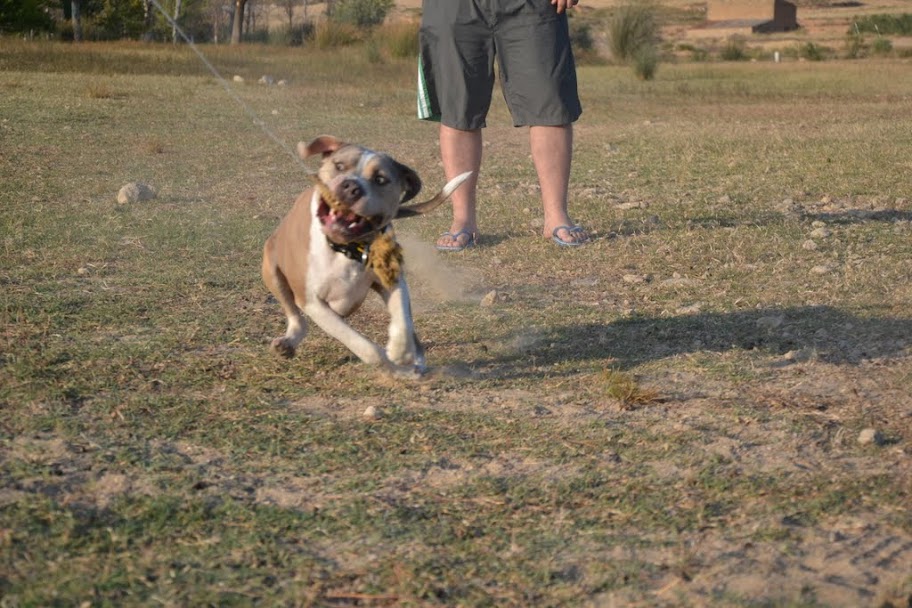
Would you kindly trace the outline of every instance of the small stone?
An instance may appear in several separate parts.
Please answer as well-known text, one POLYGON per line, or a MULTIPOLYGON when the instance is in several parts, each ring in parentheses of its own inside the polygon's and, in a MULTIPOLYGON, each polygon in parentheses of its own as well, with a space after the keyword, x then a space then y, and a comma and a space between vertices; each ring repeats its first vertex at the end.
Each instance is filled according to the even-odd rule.
POLYGON ((498 296, 497 290, 490 290, 481 300, 480 305, 483 307, 490 307, 494 305, 497 300, 498 296))
POLYGON ((873 444, 878 446, 884 444, 884 437, 877 429, 871 428, 866 428, 859 433, 858 440, 858 444, 865 445, 873 444))
POLYGON ((277 83, 278 86, 287 86, 288 82, 286 79, 280 79, 277 83))
POLYGON ((374 420, 379 420, 380 414, 376 407, 371 405, 366 408, 362 414, 365 419, 374 420))
POLYGON ((835 269, 828 265, 825 264, 821 265, 816 265, 810 269, 811 274, 822 275, 831 273, 835 269))
POLYGON ((119 191, 117 195, 117 203, 122 204, 135 203, 154 199, 156 195, 153 189, 148 185, 137 182, 132 182, 123 186, 119 191))
POLYGON ((646 202, 638 201, 633 201, 629 202, 625 202, 615 205, 615 208, 622 210, 643 209, 648 207, 648 204, 646 202))
POLYGON ((817 250, 818 246, 816 242, 810 239, 802 242, 802 247, 804 250, 811 251, 817 250))
POLYGON ((726 194, 721 196, 717 199, 717 203, 725 205, 729 204, 733 201, 732 200, 730 196, 726 194))
POLYGON ((820 227, 813 230, 810 235, 813 238, 827 238, 832 235, 832 231, 825 227, 820 227))
POLYGON ((237 83, 242 83, 244 82, 244 78, 242 76, 238 75, 234 75, 232 80, 237 83))
POLYGON ((648 281, 648 275, 632 274, 626 274, 621 278, 625 283, 634 284, 640 284, 644 283, 648 281))
POLYGON ((89 274, 89 269, 86 267, 82 267, 78 268, 77 273, 79 275, 85 275, 89 274))
POLYGON ((814 228, 821 228, 826 226, 825 222, 818 220, 816 220, 812 222, 811 226, 814 228))

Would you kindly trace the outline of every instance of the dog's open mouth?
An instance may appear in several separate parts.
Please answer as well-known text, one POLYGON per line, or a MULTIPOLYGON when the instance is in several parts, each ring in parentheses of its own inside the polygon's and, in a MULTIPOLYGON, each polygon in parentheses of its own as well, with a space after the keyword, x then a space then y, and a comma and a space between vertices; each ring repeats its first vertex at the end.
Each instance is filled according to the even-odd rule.
POLYGON ((370 218, 360 216, 339 201, 325 185, 318 183, 318 189, 320 196, 320 203, 317 210, 317 215, 324 231, 331 240, 349 242, 355 241, 369 234, 375 230, 375 221, 370 218))

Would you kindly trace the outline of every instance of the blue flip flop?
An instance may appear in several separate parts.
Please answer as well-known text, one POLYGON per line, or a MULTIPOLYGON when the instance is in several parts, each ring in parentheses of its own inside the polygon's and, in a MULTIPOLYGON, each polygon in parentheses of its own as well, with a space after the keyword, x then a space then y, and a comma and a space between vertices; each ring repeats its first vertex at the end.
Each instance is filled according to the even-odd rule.
POLYGON ((555 228, 552 233, 552 240, 558 245, 562 247, 578 247, 587 244, 591 239, 584 229, 580 226, 561 225, 555 228), (561 230, 565 230, 571 235, 580 234, 585 237, 578 240, 566 240, 559 237, 558 234, 561 230))
POLYGON ((451 252, 459 252, 476 245, 476 234, 467 230, 462 230, 455 233, 445 232, 440 235, 440 237, 445 237, 447 236, 457 243, 456 245, 436 245, 436 249, 440 251, 451 252), (468 237, 465 244, 459 245, 459 238, 464 235, 468 237))

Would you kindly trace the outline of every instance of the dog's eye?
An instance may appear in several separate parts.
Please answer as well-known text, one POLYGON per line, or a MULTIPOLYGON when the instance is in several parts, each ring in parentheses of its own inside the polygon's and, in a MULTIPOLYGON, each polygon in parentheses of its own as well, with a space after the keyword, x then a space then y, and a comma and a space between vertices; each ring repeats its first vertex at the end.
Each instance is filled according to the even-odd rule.
POLYGON ((382 173, 376 173, 373 178, 373 182, 378 185, 381 186, 388 184, 390 180, 382 173))
POLYGON ((344 163, 340 161, 336 161, 334 166, 336 170, 340 172, 344 172, 346 168, 345 164, 344 163))

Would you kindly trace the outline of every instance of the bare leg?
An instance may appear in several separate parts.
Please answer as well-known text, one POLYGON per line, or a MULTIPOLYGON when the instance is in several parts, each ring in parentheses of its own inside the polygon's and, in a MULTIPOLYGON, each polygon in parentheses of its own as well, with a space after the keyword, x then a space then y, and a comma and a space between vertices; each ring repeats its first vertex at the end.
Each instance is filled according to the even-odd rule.
MULTIPOLYGON (((530 126, 530 144, 533 160, 538 176, 541 189, 544 216, 543 237, 551 238, 554 230, 560 226, 572 226, 573 224, 568 214, 568 195, 570 171, 572 156, 573 134, 572 124, 560 126, 530 126)), ((559 238, 571 241, 584 241, 589 236, 584 232, 573 233, 566 230, 558 231, 559 238)))
MULTIPOLYGON (((482 135, 481 130, 466 131, 440 125, 440 142, 441 156, 447 181, 466 171, 473 171, 472 176, 452 195, 453 219, 449 232, 453 235, 463 231, 473 234, 477 231, 476 203, 476 191, 482 155, 482 135)), ((445 235, 438 239, 437 244, 443 246, 465 245, 471 238, 465 234, 456 239, 445 235)))

